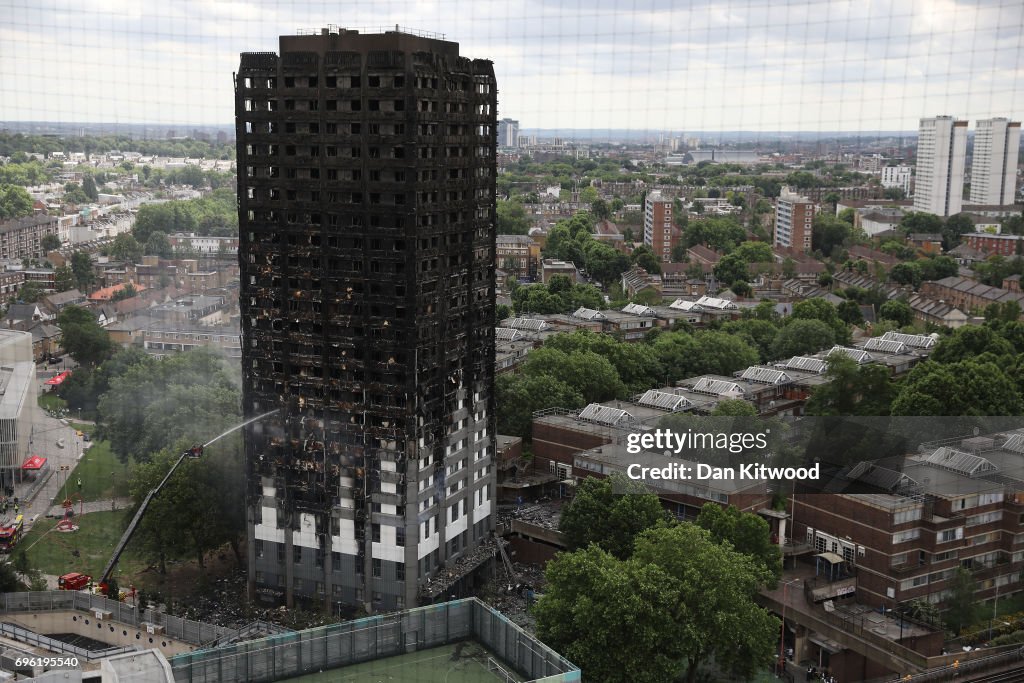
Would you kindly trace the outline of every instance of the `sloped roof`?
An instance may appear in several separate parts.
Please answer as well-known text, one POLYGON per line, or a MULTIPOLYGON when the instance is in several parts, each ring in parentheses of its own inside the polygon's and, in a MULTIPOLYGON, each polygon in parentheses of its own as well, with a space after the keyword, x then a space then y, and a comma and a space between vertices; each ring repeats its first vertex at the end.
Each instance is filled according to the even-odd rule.
POLYGON ((866 351, 859 349, 840 346, 836 345, 828 352, 827 356, 831 356, 838 353, 846 356, 859 364, 862 364, 874 360, 872 356, 866 351))
POLYGON ((495 337, 496 341, 513 341, 521 335, 520 330, 509 328, 497 327, 495 330, 495 337))
POLYGON ((949 447, 941 447, 923 459, 925 463, 971 477, 998 471, 998 467, 985 458, 949 447))
POLYGON ((744 390, 736 383, 724 380, 717 379, 710 377, 701 377, 693 387, 694 392, 719 396, 728 395, 735 395, 739 396, 745 394, 744 390))
POLYGON ((503 326, 515 329, 521 330, 542 331, 548 327, 548 323, 544 320, 538 319, 515 317, 503 321, 503 326))
POLYGON ((864 350, 877 351, 888 354, 901 354, 907 351, 906 345, 900 341, 889 339, 884 339, 881 337, 875 337, 867 340, 864 345, 864 350))
POLYGON ((827 362, 818 358, 802 356, 794 356, 783 364, 785 368, 809 372, 822 373, 827 369, 827 362))
POLYGON ((902 343, 909 347, 916 348, 930 348, 936 344, 936 337, 929 335, 907 334, 893 331, 889 331, 879 338, 888 341, 897 341, 902 343))
POLYGON ((585 320, 602 320, 606 317, 599 311, 585 307, 581 307, 572 313, 572 318, 573 317, 585 320))
POLYGON ((687 408, 692 407, 693 403, 686 398, 677 394, 651 389, 644 393, 636 402, 641 405, 674 411, 687 408))
POLYGON ((634 315, 643 316, 649 316, 653 317, 657 315, 652 308, 641 304, 629 303, 622 310, 622 312, 634 315))
POLYGON ((607 425, 613 426, 623 421, 632 421, 632 415, 626 411, 621 409, 613 408, 596 403, 592 403, 585 407, 579 414, 579 419, 591 421, 607 425))
POLYGON ((731 309, 736 309, 737 305, 732 301, 722 298, 718 298, 703 296, 695 302, 702 307, 720 310, 731 309))
POLYGON ((784 372, 778 369, 759 366, 750 366, 742 373, 741 378, 747 380, 758 383, 776 385, 791 382, 792 378, 784 372))

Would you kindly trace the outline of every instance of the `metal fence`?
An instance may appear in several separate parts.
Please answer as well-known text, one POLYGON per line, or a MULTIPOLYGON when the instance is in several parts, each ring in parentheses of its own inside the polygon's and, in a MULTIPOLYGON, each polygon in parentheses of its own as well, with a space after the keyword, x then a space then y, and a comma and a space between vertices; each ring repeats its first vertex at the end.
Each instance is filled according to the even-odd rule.
POLYGON ((1018 664, 1024 667, 1024 647, 1015 646, 1011 649, 995 655, 962 661, 958 661, 956 665, 951 664, 936 668, 916 674, 900 677, 892 675, 873 679, 867 683, 922 683, 934 681, 947 681, 973 673, 989 671, 1018 664))
POLYGON ((469 640, 476 640, 499 656, 504 664, 532 680, 543 680, 549 683, 580 680, 579 669, 475 598, 470 598, 378 616, 201 651, 177 655, 170 660, 177 682, 210 683, 229 680, 243 680, 253 683, 270 682, 469 640))
POLYGON ((69 643, 42 635, 17 625, 9 623, 0 623, 0 635, 24 643, 39 647, 51 652, 60 653, 75 656, 90 661, 95 661, 110 656, 127 652, 133 652, 136 648, 129 646, 111 647, 100 650, 91 650, 73 645, 69 643))
POLYGON ((89 612, 100 610, 110 612, 110 619, 125 624, 140 628, 147 624, 163 627, 165 635, 170 638, 194 645, 207 644, 232 631, 226 628, 177 617, 148 609, 140 613, 134 606, 97 595, 75 591, 47 591, 10 593, 0 595, 0 613, 59 611, 75 610, 89 612))

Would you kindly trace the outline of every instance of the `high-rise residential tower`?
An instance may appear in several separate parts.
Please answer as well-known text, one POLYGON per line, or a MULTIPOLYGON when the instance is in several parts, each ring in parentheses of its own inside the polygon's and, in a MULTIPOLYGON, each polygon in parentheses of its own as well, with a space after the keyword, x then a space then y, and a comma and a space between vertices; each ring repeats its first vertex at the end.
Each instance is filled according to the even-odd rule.
POLYGON ((776 202, 774 239, 773 243, 777 246, 797 249, 802 252, 810 252, 812 248, 813 220, 818 211, 818 206, 809 199, 790 191, 789 187, 783 187, 776 202))
POLYGON ((502 148, 517 148, 519 136, 519 122, 508 118, 505 118, 498 122, 498 146, 502 148))
POLYGON ((246 429, 249 592, 289 604, 299 601, 327 607, 360 604, 370 610, 401 608, 462 592, 462 580, 494 549, 494 306, 496 86, 492 62, 459 56, 459 44, 398 30, 380 35, 328 28, 320 33, 280 37, 280 52, 242 53, 236 85, 244 411, 252 415, 279 408, 277 415, 246 429))
POLYGON ((970 203, 986 205, 1002 205, 1013 204, 1015 199, 1019 150, 1021 135, 1021 123, 1010 121, 1004 117, 976 121, 971 172, 970 203))
POLYGON ((962 203, 968 122, 955 120, 951 115, 920 119, 913 210, 943 216, 950 216, 961 212, 962 203))

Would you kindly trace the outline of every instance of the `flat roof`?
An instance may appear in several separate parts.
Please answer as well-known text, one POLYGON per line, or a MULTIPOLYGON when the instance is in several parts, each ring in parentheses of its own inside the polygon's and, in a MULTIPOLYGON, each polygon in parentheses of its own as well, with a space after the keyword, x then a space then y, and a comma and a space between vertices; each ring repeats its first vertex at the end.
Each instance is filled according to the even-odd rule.
POLYGON ((470 640, 431 648, 293 678, 281 679, 281 683, 361 683, 365 681, 387 681, 391 683, 494 683, 498 681, 513 681, 520 683, 526 680, 508 666, 503 666, 500 676, 491 663, 497 661, 501 667, 501 660, 496 654, 474 640, 470 640))

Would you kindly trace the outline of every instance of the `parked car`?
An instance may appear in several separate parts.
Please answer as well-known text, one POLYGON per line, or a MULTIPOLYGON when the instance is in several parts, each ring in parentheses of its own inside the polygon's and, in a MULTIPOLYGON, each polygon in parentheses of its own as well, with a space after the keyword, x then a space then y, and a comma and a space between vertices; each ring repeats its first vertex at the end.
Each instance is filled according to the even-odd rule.
POLYGON ((51 365, 56 365, 61 363, 62 362, 62 358, 55 356, 53 356, 48 359, 48 363, 51 365))

